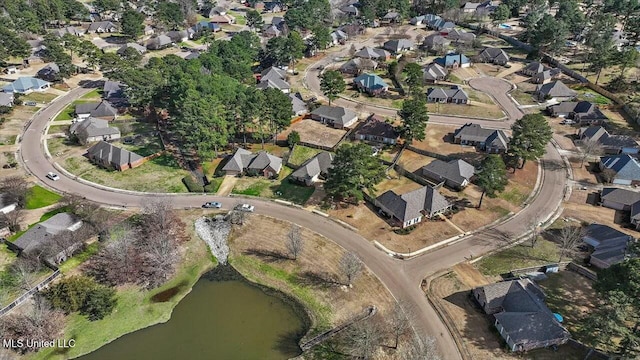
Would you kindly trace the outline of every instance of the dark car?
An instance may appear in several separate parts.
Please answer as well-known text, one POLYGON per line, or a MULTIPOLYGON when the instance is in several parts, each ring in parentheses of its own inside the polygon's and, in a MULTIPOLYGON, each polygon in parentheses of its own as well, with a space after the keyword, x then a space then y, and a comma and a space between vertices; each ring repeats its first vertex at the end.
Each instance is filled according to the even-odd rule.
POLYGON ((204 208, 221 208, 222 204, 219 202, 207 202, 201 206, 204 208))

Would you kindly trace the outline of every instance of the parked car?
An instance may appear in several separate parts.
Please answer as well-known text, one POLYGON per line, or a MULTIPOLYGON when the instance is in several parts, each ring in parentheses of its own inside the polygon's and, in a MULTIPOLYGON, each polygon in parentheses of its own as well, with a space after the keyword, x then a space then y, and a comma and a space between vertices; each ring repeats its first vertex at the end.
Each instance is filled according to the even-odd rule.
POLYGON ((235 209, 239 211, 248 212, 253 212, 255 207, 249 204, 239 204, 241 205, 237 205, 235 209))
POLYGON ((35 106, 38 104, 34 101, 26 101, 24 102, 25 106, 35 106))
POLYGON ((55 173, 51 172, 50 172, 45 176, 49 179, 53 181, 56 181, 60 179, 59 175, 55 173))
POLYGON ((203 208, 221 208, 222 204, 219 202, 207 202, 202 205, 203 208))
POLYGON ((562 121, 561 120, 560 124, 565 125, 572 125, 576 123, 575 121, 568 119, 566 119, 562 121))

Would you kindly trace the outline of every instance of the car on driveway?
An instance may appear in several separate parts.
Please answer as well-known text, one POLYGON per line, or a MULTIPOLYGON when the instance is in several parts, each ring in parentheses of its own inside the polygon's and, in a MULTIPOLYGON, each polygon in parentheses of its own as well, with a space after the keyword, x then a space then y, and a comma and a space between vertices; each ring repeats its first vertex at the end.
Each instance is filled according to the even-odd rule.
POLYGON ((207 202, 202 205, 203 208, 221 208, 222 204, 219 202, 207 202))
POLYGON ((253 212, 255 207, 249 204, 238 204, 235 209, 239 211, 248 212, 253 212))
POLYGON ((560 121, 560 124, 565 125, 572 125, 576 123, 574 120, 567 119, 560 121))
POLYGON ((45 176, 49 179, 53 181, 56 181, 60 179, 59 175, 55 173, 51 172, 50 172, 45 176))

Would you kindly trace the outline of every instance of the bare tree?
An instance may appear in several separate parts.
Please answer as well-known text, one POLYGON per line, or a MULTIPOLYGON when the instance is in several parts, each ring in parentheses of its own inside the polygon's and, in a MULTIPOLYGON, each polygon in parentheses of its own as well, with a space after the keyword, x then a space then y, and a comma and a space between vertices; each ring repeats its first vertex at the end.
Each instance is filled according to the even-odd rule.
POLYGON ((379 348, 383 339, 383 333, 380 324, 374 318, 364 319, 353 324, 348 328, 347 333, 349 347, 352 355, 360 359, 371 359, 379 348))
POLYGON ((20 231, 21 224, 24 219, 25 212, 21 208, 17 208, 12 211, 8 213, 4 214, 0 214, 2 220, 6 221, 10 231, 15 232, 20 231))
POLYGON ((580 226, 575 226, 569 225, 562 228, 559 233, 558 237, 560 242, 560 246, 561 250, 558 262, 562 262, 565 255, 570 254, 581 241, 585 234, 584 228, 580 226))
POLYGON ((4 178, 0 182, 0 191, 4 194, 5 198, 4 200, 8 203, 17 203, 19 208, 24 208, 26 201, 26 197, 28 189, 28 184, 25 178, 21 176, 12 176, 4 178))
POLYGON ((11 274, 16 280, 17 285, 21 290, 27 291, 34 287, 37 283, 38 278, 37 273, 42 267, 39 255, 32 253, 22 253, 20 257, 10 265, 9 270, 11 274))
POLYGON ((301 254, 304 249, 304 240, 301 235, 301 231, 300 226, 296 225, 297 224, 292 224, 290 231, 287 235, 286 246, 288 252, 293 260, 297 260, 297 257, 301 254))
POLYGON ((398 354, 398 359, 405 360, 440 360, 441 358, 437 350, 434 337, 425 336, 416 336, 418 335, 412 337, 412 341, 402 347, 402 350, 398 354))
POLYGON ((150 231, 159 232, 173 232, 172 224, 175 219, 175 214, 171 204, 167 199, 160 199, 158 200, 153 200, 145 204, 143 209, 144 219, 144 227, 150 231))
MULTIPOLYGON (((34 303, 30 311, 23 313, 10 314, 0 318, 0 328, 4 328, 3 334, 3 338, 12 340, 25 339, 30 339, 37 343, 48 341, 55 339, 62 330, 64 326, 64 317, 61 311, 52 309, 49 304, 43 297, 36 295, 34 298, 34 303)), ((36 347, 24 347, 12 349, 21 353, 40 350, 36 347)))
POLYGON ((340 270, 346 278, 348 286, 352 286, 352 283, 362 270, 363 266, 361 261, 355 253, 349 252, 343 255, 339 263, 340 270))
POLYGON ((388 328, 391 332, 394 337, 394 344, 393 348, 397 350, 400 337, 406 334, 410 327, 409 320, 402 305, 397 301, 387 319, 388 319, 388 328))
POLYGON ((540 222, 539 217, 536 215, 532 217, 527 226, 528 229, 530 234, 531 247, 534 248, 538 240, 540 231, 540 222))
POLYGON ((357 51, 357 48, 356 50, 355 44, 352 44, 348 51, 350 57, 353 57, 357 51))
POLYGON ((616 176, 616 171, 612 169, 608 168, 604 168, 606 169, 603 169, 601 174, 602 178, 603 181, 607 183, 612 183, 616 176))
POLYGON ((583 141, 581 145, 581 150, 582 150, 580 158, 581 159, 581 163, 580 167, 582 167, 585 161, 593 156, 597 156, 603 154, 604 150, 602 144, 597 141, 598 140, 592 139, 588 139, 583 141))
POLYGON ((136 234, 135 230, 128 226, 123 224, 110 233, 110 238, 102 249, 84 265, 84 269, 99 282, 110 285, 118 285, 137 282, 139 273, 141 266, 137 250, 135 246, 136 234))

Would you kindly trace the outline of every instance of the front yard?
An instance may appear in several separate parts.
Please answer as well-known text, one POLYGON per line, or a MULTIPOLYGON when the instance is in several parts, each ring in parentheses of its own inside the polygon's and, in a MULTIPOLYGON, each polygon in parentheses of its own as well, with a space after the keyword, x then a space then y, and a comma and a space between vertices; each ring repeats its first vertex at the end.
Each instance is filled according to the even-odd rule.
MULTIPOLYGON (((540 237, 533 248, 530 241, 528 240, 520 244, 486 257, 476 263, 476 267, 484 274, 488 276, 495 276, 509 272, 510 270, 548 264, 559 261, 559 248, 557 244, 540 237)), ((509 239, 505 239, 505 244, 509 239)))
POLYGON ((289 181, 289 176, 293 170, 285 166, 282 169, 277 180, 272 180, 261 177, 253 177, 247 176, 237 179, 235 186, 232 190, 232 194, 252 196, 257 196, 267 198, 277 198, 299 204, 304 204, 311 196, 315 190, 314 186, 308 187, 289 181))
POLYGON ((62 196, 38 185, 35 185, 29 189, 26 196, 26 201, 25 208, 29 210, 36 209, 48 206, 54 204, 60 200, 62 196))

